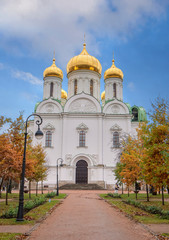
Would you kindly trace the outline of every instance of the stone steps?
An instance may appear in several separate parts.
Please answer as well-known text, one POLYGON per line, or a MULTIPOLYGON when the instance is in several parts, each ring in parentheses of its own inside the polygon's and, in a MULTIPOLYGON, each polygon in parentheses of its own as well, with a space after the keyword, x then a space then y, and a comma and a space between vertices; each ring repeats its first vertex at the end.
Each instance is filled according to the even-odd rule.
POLYGON ((61 189, 70 190, 68 189, 73 190, 101 190, 105 189, 100 186, 96 184, 66 184, 64 185, 63 185, 59 188, 61 189))

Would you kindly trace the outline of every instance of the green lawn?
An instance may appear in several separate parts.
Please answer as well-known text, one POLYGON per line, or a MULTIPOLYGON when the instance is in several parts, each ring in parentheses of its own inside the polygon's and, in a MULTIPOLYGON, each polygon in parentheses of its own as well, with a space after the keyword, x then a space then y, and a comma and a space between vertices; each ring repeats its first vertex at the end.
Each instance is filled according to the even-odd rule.
POLYGON ((19 236, 23 234, 17 233, 0 233, 0 239, 3 240, 16 240, 16 236, 19 236))
MULTIPOLYGON (((130 194, 129 199, 126 193, 120 196, 122 197, 121 199, 117 198, 113 198, 109 196, 106 194, 100 194, 101 197, 107 200, 110 204, 119 209, 127 215, 138 221, 147 224, 156 223, 165 223, 169 224, 169 220, 167 219, 162 219, 159 215, 155 214, 151 214, 138 208, 131 205, 129 205, 123 202, 122 200, 131 199, 135 200, 135 194, 130 194)), ((142 203, 142 204, 149 205, 157 206, 169 211, 169 202, 167 201, 166 201, 164 206, 162 205, 161 200, 161 196, 158 195, 158 198, 153 196, 150 198, 150 202, 146 202, 146 194, 139 194, 137 202, 138 201, 142 203)), ((169 196, 166 197, 169 198, 169 196)))
MULTIPOLYGON (((46 213, 50 211, 50 209, 59 204, 60 203, 59 199, 64 199, 66 196, 66 194, 59 194, 59 196, 55 196, 54 198, 48 199, 47 199, 46 203, 35 208, 31 210, 26 214, 24 215, 25 221, 21 222, 16 222, 16 218, 11 218, 7 219, 3 218, 0 218, 0 225, 8 225, 12 224, 13 225, 18 224, 16 225, 29 224, 33 224, 38 220, 43 217, 46 213)), ((8 203, 8 205, 5 204, 5 201, 1 202, 0 203, 0 216, 3 215, 3 212, 11 207, 17 207, 19 202, 18 195, 19 194, 10 194, 11 199, 8 203)), ((28 195, 26 193, 24 202, 30 200, 28 195)), ((31 200, 35 198, 37 196, 34 194, 32 194, 32 196, 31 200)), ((40 196, 40 195, 41 194, 37 195, 40 196)))

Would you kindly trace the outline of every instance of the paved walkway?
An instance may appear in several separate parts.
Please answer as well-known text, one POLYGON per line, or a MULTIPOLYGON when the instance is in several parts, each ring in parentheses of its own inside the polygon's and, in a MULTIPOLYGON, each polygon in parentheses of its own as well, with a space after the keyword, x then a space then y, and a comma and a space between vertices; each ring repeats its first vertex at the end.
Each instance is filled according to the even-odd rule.
POLYGON ((156 239, 139 224, 137 224, 127 218, 117 210, 112 207, 103 200, 100 199, 95 192, 89 191, 75 191, 72 193, 70 192, 68 197, 64 201, 64 203, 57 207, 53 213, 44 221, 40 225, 35 231, 33 231, 29 239, 32 240, 86 240, 141 240, 151 240, 156 239))

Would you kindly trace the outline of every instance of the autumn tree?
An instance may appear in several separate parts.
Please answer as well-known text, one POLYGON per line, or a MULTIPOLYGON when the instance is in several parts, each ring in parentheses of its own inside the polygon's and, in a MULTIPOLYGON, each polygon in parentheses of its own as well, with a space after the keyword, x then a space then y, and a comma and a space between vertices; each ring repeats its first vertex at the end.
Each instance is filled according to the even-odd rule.
POLYGON ((9 123, 11 120, 11 118, 7 118, 3 116, 0 116, 0 130, 2 128, 5 123, 9 123))
POLYGON ((13 180, 18 181, 20 174, 20 169, 21 157, 13 147, 7 134, 4 134, 0 135, 0 178, 2 179, 0 188, 5 180, 6 183, 6 204, 8 204, 7 201, 8 186, 9 180, 13 180))
POLYGON ((143 160, 142 167, 146 182, 158 188, 160 187, 162 190, 162 202, 164 205, 164 195, 163 190, 165 186, 169 183, 169 161, 168 157, 169 151, 169 105, 167 101, 158 97, 153 104, 152 102, 152 110, 149 115, 150 115, 151 122, 147 126, 143 126, 141 130, 143 134, 142 135, 143 141, 146 148, 146 156, 143 160))
POLYGON ((122 182, 123 178, 121 175, 121 173, 124 167, 125 167, 124 164, 120 163, 122 162, 117 162, 116 166, 114 170, 114 172, 115 178, 117 182, 121 187, 122 185, 122 195, 123 193, 123 180, 122 182))
POLYGON ((139 143, 138 139, 134 138, 133 139, 130 135, 124 145, 123 152, 122 150, 120 161, 123 167, 121 172, 120 175, 122 178, 122 182, 125 183, 128 188, 134 184, 135 184, 135 188, 136 198, 137 200, 137 181, 141 179, 141 175, 140 158, 140 152, 139 143))

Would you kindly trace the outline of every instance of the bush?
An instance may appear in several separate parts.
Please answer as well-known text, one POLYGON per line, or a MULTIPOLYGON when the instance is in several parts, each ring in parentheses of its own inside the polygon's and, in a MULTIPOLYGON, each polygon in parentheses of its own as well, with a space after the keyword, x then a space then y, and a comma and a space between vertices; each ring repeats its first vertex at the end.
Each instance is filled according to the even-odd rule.
MULTIPOLYGON (((33 200, 27 201, 24 205, 24 212, 27 212, 36 207, 44 203, 46 200, 45 196, 39 196, 41 197, 37 197, 33 200)), ((5 218, 13 218, 17 217, 18 207, 13 208, 13 207, 10 206, 10 208, 4 212, 2 216, 0 217, 5 218)))
POLYGON ((51 192, 47 194, 44 196, 47 198, 52 198, 56 196, 56 192, 51 192))
POLYGON ((109 197, 116 198, 122 198, 120 197, 122 196, 117 193, 109 193, 107 194, 109 197))
POLYGON ((17 217, 18 207, 15 207, 15 208, 11 206, 10 205, 9 209, 4 212, 3 213, 2 218, 12 218, 17 217))
POLYGON ((126 204, 132 205, 141 209, 152 214, 157 214, 161 215, 161 217, 165 219, 169 219, 169 211, 162 210, 160 207, 154 206, 147 206, 143 204, 142 203, 137 201, 137 202, 133 200, 129 199, 127 200, 123 200, 123 202, 128 203, 126 204))

